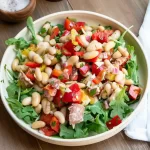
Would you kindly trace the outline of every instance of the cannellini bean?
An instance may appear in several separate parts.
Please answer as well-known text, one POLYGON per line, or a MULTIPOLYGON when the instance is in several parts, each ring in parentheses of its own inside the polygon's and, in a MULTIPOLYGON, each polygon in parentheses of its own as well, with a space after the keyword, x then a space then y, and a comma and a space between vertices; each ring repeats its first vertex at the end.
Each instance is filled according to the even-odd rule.
POLYGON ((42 105, 40 103, 39 105, 35 107, 35 111, 38 115, 40 113, 42 109, 42 105))
POLYGON ((67 109, 64 105, 64 107, 62 107, 60 111, 63 113, 63 114, 65 118, 67 113, 67 109))
POLYGON ((55 55, 56 53, 56 48, 55 47, 51 47, 51 45, 48 49, 48 53, 51 55, 55 55))
POLYGON ((23 65, 20 65, 16 66, 16 69, 18 72, 23 71, 23 72, 27 71, 28 67, 28 66, 23 65))
POLYGON ((128 57, 129 55, 129 54, 126 48, 124 48, 121 46, 119 46, 118 49, 121 54, 125 57, 128 57))
POLYGON ((50 105, 51 110, 54 110, 55 109, 55 105, 51 100, 50 105))
POLYGON ((85 60, 92 59, 98 56, 99 54, 99 52, 97 51, 92 51, 84 53, 83 57, 85 60))
POLYGON ((109 41, 109 42, 105 44, 104 49, 106 52, 111 50, 111 49, 115 47, 115 42, 113 41, 109 41))
POLYGON ((74 66, 79 60, 79 57, 77 56, 72 56, 67 60, 67 64, 70 65, 74 66))
POLYGON ((112 82, 112 87, 115 91, 116 88, 118 88, 118 84, 116 82, 112 82))
POLYGON ((130 85, 134 84, 133 80, 131 79, 125 79, 125 85, 130 85))
POLYGON ((48 74, 49 78, 52 72, 52 69, 50 67, 46 67, 45 70, 45 72, 48 74))
POLYGON ((128 75, 128 73, 126 69, 124 68, 122 68, 122 72, 126 75, 128 75))
POLYGON ((80 68, 83 64, 84 67, 85 63, 86 62, 80 62, 76 63, 76 68, 80 68))
POLYGON ((40 64, 43 63, 43 59, 37 54, 36 53, 33 57, 33 61, 40 64))
POLYGON ((79 37, 83 45, 83 47, 87 47, 89 44, 89 43, 86 39, 86 35, 80 35, 79 37))
POLYGON ((108 67, 112 65, 109 60, 105 59, 104 62, 105 66, 108 67))
POLYGON ((44 58, 43 60, 45 65, 50 65, 51 64, 51 60, 49 58, 47 54, 46 55, 45 53, 44 58))
POLYGON ((101 97, 104 99, 108 98, 107 97, 107 93, 106 92, 102 92, 101 97))
POLYGON ((124 76, 122 72, 121 71, 116 75, 115 80, 115 81, 119 83, 120 82, 123 80, 124 76))
POLYGON ((50 40, 49 42, 51 46, 55 46, 56 44, 56 43, 55 39, 50 40))
POLYGON ((32 123, 32 128, 34 129, 38 129, 43 127, 47 124, 45 122, 41 121, 36 121, 32 123))
POLYGON ((50 40, 50 35, 46 35, 44 39, 44 42, 49 42, 50 40))
POLYGON ((104 88, 107 93, 108 97, 111 93, 111 85, 108 83, 107 83, 104 88))
POLYGON ((30 51, 28 55, 29 59, 32 60, 33 60, 33 57, 36 53, 34 51, 30 51))
POLYGON ((115 98, 121 90, 119 87, 115 89, 115 90, 108 99, 110 101, 114 100, 115 98))
POLYGON ((39 87, 37 84, 33 84, 33 87, 37 90, 35 91, 42 92, 43 92, 43 88, 39 87))
POLYGON ((113 54, 113 58, 116 59, 121 57, 122 56, 120 52, 118 51, 117 51, 113 54))
POLYGON ((110 37, 109 35, 109 40, 118 40, 121 34, 122 33, 118 30, 116 30, 110 37))
POLYGON ((98 26, 98 30, 103 31, 105 30, 105 27, 103 26, 98 26))
POLYGON ((44 27, 47 32, 50 27, 51 27, 50 23, 47 23, 43 25, 43 29, 44 27))
POLYGON ((46 85, 48 82, 49 77, 47 73, 43 72, 42 73, 42 82, 41 80, 42 84, 46 85))
POLYGON ((44 98, 41 103, 43 110, 43 111, 45 114, 49 114, 51 110, 50 107, 50 101, 49 101, 45 98, 44 98))
POLYGON ((41 95, 37 92, 33 92, 32 95, 32 106, 34 107, 38 106, 39 102, 40 104, 41 99, 41 95))
POLYGON ((51 66, 52 66, 58 63, 58 61, 56 57, 53 57, 55 58, 51 60, 51 66))
POLYGON ((38 35, 36 35, 36 40, 37 38, 38 42, 42 42, 44 40, 42 36, 38 35))
POLYGON ((92 28, 89 26, 84 26, 84 30, 87 31, 92 31, 92 28))
POLYGON ((42 55, 44 53, 46 52, 44 51, 47 51, 49 47, 50 46, 48 42, 39 42, 37 46, 37 52, 36 50, 37 54, 42 55))
POLYGON ((95 40, 93 40, 88 46, 86 50, 89 51, 95 51, 99 49, 102 49, 102 44, 95 40))
POLYGON ((55 69, 60 70, 61 70, 61 66, 58 62, 55 66, 55 69))
POLYGON ((36 77, 37 81, 41 82, 39 81, 42 81, 42 74, 40 68, 36 68, 35 71, 35 79, 36 77))
POLYGON ((12 65, 12 70, 15 71, 16 71, 17 67, 19 64, 19 60, 17 58, 13 60, 12 65))
POLYGON ((31 101, 32 101, 31 97, 27 97, 22 100, 22 105, 25 106, 31 105, 31 101))
POLYGON ((78 86, 81 88, 85 88, 87 86, 83 83, 77 82, 78 86))
POLYGON ((67 58, 64 54, 61 58, 61 62, 64 63, 67 61, 67 58))
POLYGON ((58 111, 56 111, 55 113, 54 111, 54 116, 58 119, 61 124, 64 124, 65 122, 65 118, 62 112, 58 111))
POLYGON ((62 43, 65 43, 69 41, 70 39, 70 35, 68 35, 60 37, 59 41, 62 43))

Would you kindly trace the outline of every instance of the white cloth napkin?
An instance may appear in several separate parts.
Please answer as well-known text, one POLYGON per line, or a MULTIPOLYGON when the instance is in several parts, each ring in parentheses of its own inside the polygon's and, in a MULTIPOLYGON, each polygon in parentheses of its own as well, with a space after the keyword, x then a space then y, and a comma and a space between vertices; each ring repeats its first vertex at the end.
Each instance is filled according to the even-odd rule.
MULTIPOLYGON (((143 110, 138 115, 125 129, 125 134, 129 137, 133 139, 141 140, 146 141, 150 141, 150 108, 150 89, 146 99, 144 101, 143 106, 141 106, 141 110, 143 110)), ((143 24, 142 25, 139 32, 139 37, 138 37, 144 48, 144 50, 146 53, 149 59, 150 59, 150 0, 148 5, 146 13, 143 24)), ((150 64, 150 61, 149 62, 150 64)))

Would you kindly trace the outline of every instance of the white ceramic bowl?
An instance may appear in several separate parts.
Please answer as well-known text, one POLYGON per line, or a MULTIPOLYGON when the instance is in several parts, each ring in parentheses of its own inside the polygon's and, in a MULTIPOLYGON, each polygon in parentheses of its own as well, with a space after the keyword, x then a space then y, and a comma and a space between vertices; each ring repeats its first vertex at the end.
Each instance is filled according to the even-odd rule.
MULTIPOLYGON (((75 139, 63 139, 51 137, 48 137, 41 134, 37 131, 32 129, 32 128, 21 120, 17 118, 10 108, 5 98, 6 97, 7 97, 6 87, 8 86, 8 81, 5 75, 4 69, 3 68, 6 63, 9 69, 11 68, 11 64, 15 56, 15 54, 13 50, 13 46, 9 46, 5 52, 1 63, 1 80, 4 79, 4 83, 0 84, 1 93, 1 97, 4 105, 6 109, 10 115, 13 119, 19 126, 30 134, 39 139, 53 144, 69 146, 75 146, 86 145, 102 141, 111 137, 119 132, 127 126, 130 122, 136 116, 140 109, 141 103, 142 103, 145 96, 146 96, 146 92, 148 88, 148 65, 147 61, 146 56, 140 43, 133 33, 130 31, 126 34, 125 38, 127 42, 135 47, 135 52, 137 56, 139 68, 140 82, 143 89, 143 93, 142 93, 140 101, 135 105, 133 106, 135 109, 133 113, 128 117, 119 125, 111 130, 101 134, 97 134, 97 135, 85 138, 75 139)), ((121 30, 122 32, 127 29, 126 27, 117 21, 113 19, 103 15, 97 13, 86 11, 65 11, 63 12, 55 13, 41 18, 34 22, 36 31, 38 31, 42 25, 45 21, 49 21, 53 23, 51 24, 63 23, 65 18, 68 17, 75 18, 79 21, 84 21, 90 25, 95 25, 99 24, 106 25, 110 25, 114 28, 121 30)), ((29 38, 29 34, 28 33, 27 28, 25 28, 19 32, 16 37, 16 38, 23 37, 29 38)))

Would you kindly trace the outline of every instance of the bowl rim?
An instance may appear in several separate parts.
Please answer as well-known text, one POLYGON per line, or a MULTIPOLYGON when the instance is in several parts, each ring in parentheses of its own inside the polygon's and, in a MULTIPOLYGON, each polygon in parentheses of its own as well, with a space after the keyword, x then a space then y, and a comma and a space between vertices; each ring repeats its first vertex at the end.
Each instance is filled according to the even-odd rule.
MULTIPOLYGON (((147 93, 148 93, 148 89, 149 85, 148 86, 149 80, 149 74, 148 63, 148 59, 143 49, 143 47, 140 42, 134 34, 130 31, 128 31, 131 35, 136 41, 141 49, 143 54, 144 55, 147 69, 147 75, 148 75, 146 84, 145 91, 141 100, 135 110, 119 125, 110 130, 106 131, 106 132, 83 138, 73 139, 64 139, 53 137, 48 137, 37 132, 33 129, 32 128, 27 126, 26 123, 19 119, 13 112, 9 106, 3 94, 1 93, 1 95, 2 101, 6 109, 9 114, 18 125, 26 131, 32 135, 44 141, 45 140, 48 142, 53 143, 59 145, 63 145, 70 146, 65 143, 74 143, 72 146, 78 145, 87 145, 98 142, 103 140, 98 140, 96 142, 96 139, 102 136, 105 137, 102 139, 104 140, 113 136, 119 132, 124 128, 132 121, 134 116, 136 116, 139 111, 142 104, 147 93), (84 144, 81 143, 89 140, 94 141, 84 144), (80 144, 77 144, 77 142, 80 142, 80 144), (61 142, 59 143, 54 143, 56 142, 61 142), (63 144, 64 141, 65 144, 64 144, 63 144)), ((48 18, 57 16, 58 15, 68 14, 69 15, 78 13, 77 14, 95 15, 93 16, 101 17, 117 24, 124 29, 127 30, 127 27, 123 25, 123 24, 112 18, 105 15, 90 11, 78 10, 68 10, 70 11, 55 12, 57 13, 50 14, 46 16, 40 18, 35 21, 34 20, 34 25, 43 20, 48 18)), ((1 63, 2 65, 4 60, 3 58, 6 57, 6 51, 8 51, 8 46, 2 58, 2 59, 1 63)), ((20 33, 20 32, 24 32, 27 28, 26 27, 22 29, 15 37, 18 37, 20 33)), ((2 92, 2 85, 1 83, 0 90, 2 92)), ((1 73, 3 70, 1 66, 1 68, 1 73)))

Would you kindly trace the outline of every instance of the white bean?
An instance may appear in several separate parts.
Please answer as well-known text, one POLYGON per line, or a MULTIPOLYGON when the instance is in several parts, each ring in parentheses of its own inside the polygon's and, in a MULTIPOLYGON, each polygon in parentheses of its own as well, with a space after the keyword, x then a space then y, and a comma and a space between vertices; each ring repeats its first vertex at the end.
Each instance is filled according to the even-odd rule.
POLYGON ((43 127, 47 124, 45 122, 41 121, 36 121, 32 123, 32 128, 34 129, 38 129, 43 127))
POLYGON ((125 79, 125 85, 130 85, 134 84, 133 80, 131 79, 125 79))
POLYGON ((84 30, 87 31, 92 31, 92 28, 89 26, 84 26, 84 30))
POLYGON ((48 57, 46 53, 44 56, 44 59, 43 60, 45 65, 50 65, 51 63, 51 61, 48 57))
POLYGON ((98 56, 99 54, 99 52, 97 51, 92 51, 84 53, 83 58, 86 60, 92 59, 98 56))
POLYGON ((104 63, 106 67, 113 66, 109 60, 106 59, 105 58, 104 63))
POLYGON ((55 66, 55 69, 59 70, 63 70, 61 68, 61 66, 58 62, 55 66))
POLYGON ((129 55, 129 54, 126 48, 124 48, 121 46, 119 46, 118 49, 121 54, 125 57, 128 57, 129 55))
POLYGON ((109 41, 109 42, 105 44, 104 49, 106 52, 110 51, 111 49, 115 47, 115 42, 113 41, 109 41))
POLYGON ((40 103, 39 105, 35 107, 35 110, 38 115, 40 113, 42 109, 42 105, 40 103))
POLYGON ((105 30, 105 27, 103 26, 98 26, 98 30, 103 31, 105 30))
POLYGON ((37 54, 36 53, 33 57, 33 61, 40 64, 43 63, 43 59, 37 54))
POLYGON ((77 82, 78 86, 81 88, 85 88, 87 86, 83 83, 77 82))
POLYGON ((23 71, 23 72, 27 71, 28 67, 29 66, 23 65, 20 65, 16 66, 16 69, 18 72, 23 71))
POLYGON ((83 45, 83 47, 87 47, 89 44, 90 43, 86 40, 86 36, 84 35, 80 35, 79 37, 83 45))
POLYGON ((31 97, 27 97, 22 100, 22 105, 25 106, 31 105, 31 101, 32 101, 31 97))
POLYGON ((121 90, 119 87, 115 89, 115 90, 108 99, 110 101, 114 100, 118 94, 121 90))
POLYGON ((51 65, 52 66, 58 63, 58 61, 56 57, 55 56, 53 60, 52 58, 51 65))
POLYGON ((36 40, 37 38, 38 42, 42 42, 44 40, 42 36, 38 35, 36 35, 36 40))
POLYGON ((112 87, 115 91, 116 88, 118 88, 118 84, 116 82, 112 82, 112 87))
POLYGON ((47 23, 43 25, 43 29, 44 27, 47 32, 48 30, 51 26, 50 27, 50 23, 47 23))
POLYGON ((48 42, 39 42, 37 46, 37 50, 36 53, 40 55, 41 55, 47 51, 49 47, 50 46, 48 42))
POLYGON ((65 43, 69 41, 70 37, 70 35, 68 35, 60 37, 59 41, 62 43, 65 43))
POLYGON ((35 71, 35 79, 36 77, 37 81, 41 82, 39 81, 42 81, 42 74, 40 68, 36 68, 35 71))
POLYGON ((65 118, 62 112, 58 111, 56 111, 55 113, 54 111, 54 116, 57 117, 57 118, 61 124, 64 124, 65 122, 65 118))
POLYGON ((42 105, 43 111, 45 114, 49 114, 51 110, 50 107, 50 101, 49 101, 45 98, 44 98, 41 103, 42 105))
POLYGON ((110 37, 109 35, 109 40, 118 40, 121 34, 122 33, 118 30, 116 30, 110 37))
POLYGON ((51 46, 55 46, 56 44, 56 43, 55 39, 50 40, 49 42, 51 46))
POLYGON ((49 77, 47 73, 43 72, 42 73, 42 82, 41 80, 42 84, 46 85, 48 82, 49 77))
POLYGON ((41 99, 41 95, 37 92, 33 92, 32 95, 32 106, 34 107, 38 106, 39 102, 40 104, 41 99))
POLYGON ((108 83, 107 83, 104 88, 107 93, 108 97, 111 93, 111 85, 108 83))
POLYGON ((121 71, 116 75, 115 80, 115 81, 119 83, 120 82, 122 81, 124 77, 122 72, 121 71))
POLYGON ((118 51, 117 51, 113 54, 113 58, 116 59, 121 57, 122 56, 120 52, 118 51))
POLYGON ((46 35, 44 39, 44 42, 49 42, 50 40, 50 35, 46 35))
POLYGON ((48 74, 49 78, 52 72, 52 69, 50 67, 46 67, 45 70, 45 72, 48 74))
POLYGON ((37 90, 35 91, 42 92, 43 92, 43 88, 42 88, 36 84, 33 84, 33 87, 37 90))
POLYGON ((73 65, 72 66, 76 64, 79 60, 79 57, 77 56, 71 56, 67 61, 68 66, 69 65, 73 65))
POLYGON ((93 40, 88 46, 86 50, 89 51, 95 51, 99 49, 102 49, 102 44, 95 40, 93 40))
POLYGON ((64 105, 64 107, 62 107, 60 111, 63 113, 63 114, 65 118, 67 113, 67 109, 64 105))
POLYGON ((19 64, 19 60, 17 58, 13 60, 12 65, 12 70, 15 71, 16 71, 17 67, 19 64))
POLYGON ((51 45, 48 49, 48 53, 51 55, 55 55, 56 53, 56 48, 55 47, 51 47, 51 45))
POLYGON ((122 72, 126 75, 128 75, 128 73, 126 69, 124 68, 122 68, 122 72))
POLYGON ((76 64, 76 68, 80 68, 80 67, 85 65, 85 62, 79 62, 77 63, 76 64))
POLYGON ((34 51, 30 51, 28 56, 30 60, 33 60, 33 57, 36 53, 34 51))

